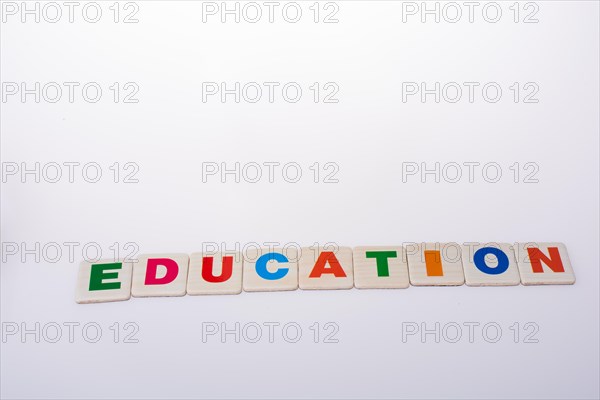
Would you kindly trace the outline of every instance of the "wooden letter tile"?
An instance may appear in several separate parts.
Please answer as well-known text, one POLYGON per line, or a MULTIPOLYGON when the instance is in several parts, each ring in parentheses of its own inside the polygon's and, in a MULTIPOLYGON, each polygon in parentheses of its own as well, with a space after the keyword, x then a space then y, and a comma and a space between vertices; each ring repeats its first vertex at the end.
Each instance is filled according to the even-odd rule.
POLYGON ((405 246, 407 254, 410 280, 410 283, 415 286, 458 286, 464 284, 464 277, 461 259, 461 251, 460 246, 456 243, 414 243, 409 245, 405 246))
POLYGON ((89 262, 85 261, 81 262, 79 268, 76 295, 76 303, 91 303, 121 301, 130 299, 131 293, 132 269, 132 263, 128 261, 118 260, 107 259, 94 262, 89 262))
POLYGON ((408 288, 410 283, 409 280, 408 265, 404 248, 401 246, 362 246, 353 248, 354 286, 359 289, 370 288, 408 288))
POLYGON ((350 289, 354 286, 353 275, 353 266, 352 249, 348 247, 329 248, 315 247, 309 248, 302 248, 300 257, 299 268, 299 285, 301 289, 350 289))
POLYGON ((253 248, 246 251, 244 256, 243 273, 243 289, 248 292, 267 291, 285 291, 296 290, 298 287, 298 256, 296 248, 277 249, 257 249, 253 248))
POLYGON ((523 285, 570 284, 575 284, 575 276, 569 258, 566 247, 563 243, 517 243, 517 249, 516 254, 519 271, 523 285))
POLYGON ((143 255, 139 256, 137 262, 133 262, 133 279, 131 292, 134 297, 184 296, 186 291, 188 272, 188 263, 189 259, 187 254, 157 254, 153 255, 143 255))
POLYGON ((469 286, 511 286, 520 284, 520 277, 518 268, 512 245, 507 243, 468 244, 462 246, 462 260, 466 284, 469 286))
POLYGON ((242 290, 242 274, 243 260, 241 252, 223 253, 205 253, 197 252, 191 254, 188 278, 187 291, 188 295, 232 294, 239 294, 242 290))

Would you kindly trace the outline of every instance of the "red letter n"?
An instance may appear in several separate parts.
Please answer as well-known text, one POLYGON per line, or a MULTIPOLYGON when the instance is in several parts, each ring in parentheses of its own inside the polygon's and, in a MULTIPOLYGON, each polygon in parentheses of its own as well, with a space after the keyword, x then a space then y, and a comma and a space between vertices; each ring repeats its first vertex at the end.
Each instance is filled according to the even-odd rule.
POLYGON ((565 272, 558 248, 556 247, 549 247, 548 250, 550 257, 547 257, 540 249, 536 248, 527 248, 527 249, 532 267, 533 273, 543 273, 544 271, 542 266, 542 262, 548 266, 552 271, 556 273, 561 272, 565 272))

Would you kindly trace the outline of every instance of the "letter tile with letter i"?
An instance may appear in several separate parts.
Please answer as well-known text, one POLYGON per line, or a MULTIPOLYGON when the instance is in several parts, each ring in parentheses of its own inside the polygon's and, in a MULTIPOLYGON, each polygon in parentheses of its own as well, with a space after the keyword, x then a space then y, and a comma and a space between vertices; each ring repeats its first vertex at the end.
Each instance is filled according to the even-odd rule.
POLYGON ((405 246, 407 254, 409 273, 411 285, 418 286, 459 286, 464 284, 464 276, 461 258, 461 247, 456 243, 413 243, 405 246))

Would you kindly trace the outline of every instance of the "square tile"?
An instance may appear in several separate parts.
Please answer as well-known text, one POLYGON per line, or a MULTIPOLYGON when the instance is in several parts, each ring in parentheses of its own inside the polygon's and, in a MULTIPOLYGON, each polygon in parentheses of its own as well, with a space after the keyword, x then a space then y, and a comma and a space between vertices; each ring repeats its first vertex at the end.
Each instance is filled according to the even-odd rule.
POLYGON ((152 255, 139 255, 137 261, 133 263, 133 267, 132 296, 139 297, 185 296, 186 292, 189 259, 187 254, 154 254, 152 255))
POLYGON ((575 284, 575 277, 566 247, 563 243, 543 242, 545 243, 516 243, 516 254, 519 271, 523 285, 569 284, 575 284))
POLYGON ((284 249, 279 248, 265 249, 267 248, 260 249, 252 248, 245 251, 243 265, 243 290, 247 292, 270 291, 285 291, 296 290, 298 287, 298 253, 297 249, 292 247, 284 249))
POLYGON ((350 289, 354 286, 352 249, 349 247, 327 248, 319 247, 301 248, 299 267, 299 284, 300 288, 305 290, 316 289, 350 289))
POLYGON ((190 258, 188 279, 187 286, 187 295, 238 294, 242 292, 242 278, 243 258, 241 252, 221 253, 205 253, 197 252, 191 254, 190 258))
POLYGON ((81 262, 79 267, 76 294, 76 302, 80 304, 119 301, 129 300, 131 296, 132 267, 132 263, 128 261, 108 259, 104 259, 96 262, 89 262, 85 261, 81 262))
POLYGON ((360 246, 353 249, 354 286, 359 289, 376 288, 406 288, 410 285, 407 260, 403 246, 360 246))
POLYGON ((469 286, 510 286, 519 285, 521 281, 517 264, 512 245, 507 243, 472 243, 467 245, 462 245, 462 261, 466 284, 469 286))
POLYGON ((411 285, 418 286, 459 286, 464 284, 464 277, 461 256, 461 251, 460 246, 456 243, 412 243, 405 246, 408 262, 410 281, 411 285))

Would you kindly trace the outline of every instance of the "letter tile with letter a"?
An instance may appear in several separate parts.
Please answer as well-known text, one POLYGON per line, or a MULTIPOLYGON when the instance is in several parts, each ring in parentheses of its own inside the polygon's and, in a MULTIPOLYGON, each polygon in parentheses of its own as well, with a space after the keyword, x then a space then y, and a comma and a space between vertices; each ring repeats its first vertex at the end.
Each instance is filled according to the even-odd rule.
POLYGON ((332 247, 331 248, 325 247, 316 247, 302 248, 299 263, 299 285, 301 289, 350 289, 354 286, 352 249, 349 247, 332 247))

